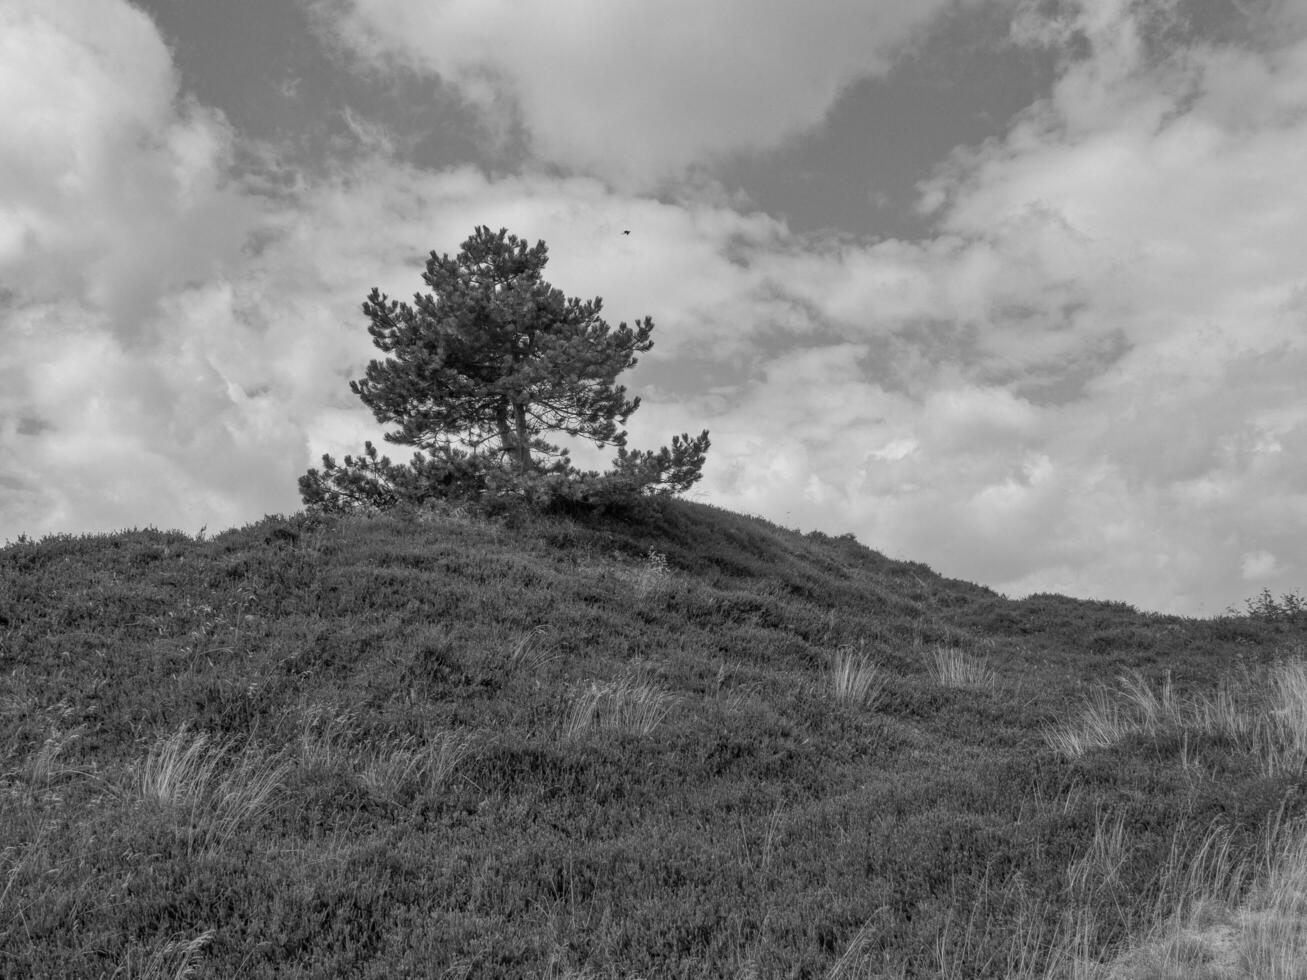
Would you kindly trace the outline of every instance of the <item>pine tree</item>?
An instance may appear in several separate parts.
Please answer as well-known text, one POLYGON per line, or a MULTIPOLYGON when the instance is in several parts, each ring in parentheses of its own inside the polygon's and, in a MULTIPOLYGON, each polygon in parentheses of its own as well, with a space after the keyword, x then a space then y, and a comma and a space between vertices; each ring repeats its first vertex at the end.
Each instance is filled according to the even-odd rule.
POLYGON ((611 327, 601 316, 602 300, 569 298, 542 278, 549 254, 543 240, 532 247, 507 231, 478 227, 455 258, 431 252, 422 278, 432 292, 415 294, 413 305, 392 300, 374 288, 362 307, 375 345, 389 357, 369 362, 364 377, 349 385, 381 422, 399 426, 385 440, 419 450, 408 467, 393 464, 368 443, 362 458, 345 457, 343 468, 324 455, 324 471, 312 469, 299 481, 304 503, 333 510, 358 505, 386 506, 436 496, 519 495, 539 502, 559 499, 606 501, 650 494, 683 492, 699 479, 709 445, 708 434, 674 436, 671 446, 654 451, 628 451, 624 426, 639 404, 615 379, 652 347, 652 319, 611 327), (546 438, 558 432, 618 450, 612 471, 582 473, 572 466, 568 451, 546 438))

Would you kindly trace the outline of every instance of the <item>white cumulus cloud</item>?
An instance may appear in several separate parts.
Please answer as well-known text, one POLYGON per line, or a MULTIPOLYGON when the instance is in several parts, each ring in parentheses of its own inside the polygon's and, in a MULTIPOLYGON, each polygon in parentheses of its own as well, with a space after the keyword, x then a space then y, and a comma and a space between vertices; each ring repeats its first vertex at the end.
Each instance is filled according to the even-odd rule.
POLYGON ((366 152, 302 178, 274 201, 232 176, 239 134, 182 90, 168 49, 147 16, 121 0, 9 0, 0 14, 0 541, 24 531, 103 530, 136 524, 215 528, 298 506, 295 478, 323 452, 352 453, 381 430, 346 386, 374 354, 358 304, 375 284, 399 299, 413 294, 428 250, 451 251, 480 223, 550 244, 549 279, 570 295, 603 296, 610 321, 654 316, 656 346, 628 380, 646 402, 631 422, 632 445, 657 446, 672 433, 711 428, 714 448, 697 496, 796 526, 857 534, 869 546, 1016 594, 1054 590, 1188 612, 1219 612, 1251 591, 1301 589, 1307 568, 1289 543, 1307 536, 1307 271, 1307 196, 1307 20, 1282 11, 1233 42, 1177 33, 1156 18, 1180 7, 1122 2, 1066 4, 1052 21, 1032 5, 1019 22, 1024 43, 1067 43, 1057 83, 998 139, 959 151, 921 186, 937 228, 919 241, 861 241, 838 235, 803 235, 727 196, 650 197, 647 187, 728 151, 769 146, 816 122, 849 79, 884 67, 941 5, 830 4, 826 21, 793 4, 593 5, 422 4, 351 0, 320 8, 367 56, 439 73, 488 105, 513 105, 542 159, 576 169, 572 176, 421 170, 396 163, 384 132, 365 131, 366 152))
POLYGON ((1004 138, 960 151, 922 190, 938 220, 938 235, 920 242, 832 243, 773 250, 757 259, 765 274, 846 343, 865 342, 863 354, 838 353, 820 385, 798 368, 812 352, 783 356, 725 416, 739 440, 719 442, 719 466, 707 481, 726 503, 832 530, 851 528, 872 545, 1014 593, 1054 589, 1084 596, 1125 597, 1150 608, 1220 612, 1254 582, 1285 591, 1301 583, 1307 566, 1288 557, 1282 542, 1307 535, 1307 455, 1307 408, 1300 381, 1307 373, 1307 203, 1299 176, 1307 170, 1307 25, 1287 18, 1243 43, 1157 38, 1149 4, 1085 2, 1041 36, 1058 38, 1076 31, 1089 42, 1085 54, 1069 53, 1054 90, 1020 116, 1004 138), (784 503, 802 498, 802 479, 778 480, 776 464, 762 448, 773 431, 799 440, 807 464, 838 492, 807 510, 784 503), (1284 555, 1274 564, 1247 556, 1284 555))

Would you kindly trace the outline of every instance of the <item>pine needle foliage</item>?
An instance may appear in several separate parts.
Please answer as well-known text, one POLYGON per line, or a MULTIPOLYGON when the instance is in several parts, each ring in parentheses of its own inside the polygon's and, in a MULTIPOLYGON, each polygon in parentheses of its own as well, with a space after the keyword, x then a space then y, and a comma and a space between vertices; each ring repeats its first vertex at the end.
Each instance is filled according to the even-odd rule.
POLYGON ((709 446, 708 433, 675 436, 669 445, 655 451, 628 450, 625 423, 640 404, 616 379, 653 346, 651 318, 613 327, 601 317, 602 299, 569 298, 542 278, 549 254, 543 240, 532 246, 508 233, 478 226, 456 256, 430 254, 422 279, 431 292, 415 294, 413 304, 394 300, 374 288, 362 307, 375 345, 387 357, 369 362, 364 377, 350 383, 351 390, 371 409, 377 421, 399 427, 384 436, 387 441, 418 449, 409 465, 393 463, 368 442, 361 457, 345 456, 343 467, 324 455, 322 470, 310 469, 299 482, 304 503, 319 509, 380 508, 437 497, 521 497, 538 504, 563 500, 600 503, 622 502, 645 495, 682 493, 699 479, 709 446), (584 473, 572 465, 568 448, 555 441, 563 436, 617 449, 610 471, 584 473))

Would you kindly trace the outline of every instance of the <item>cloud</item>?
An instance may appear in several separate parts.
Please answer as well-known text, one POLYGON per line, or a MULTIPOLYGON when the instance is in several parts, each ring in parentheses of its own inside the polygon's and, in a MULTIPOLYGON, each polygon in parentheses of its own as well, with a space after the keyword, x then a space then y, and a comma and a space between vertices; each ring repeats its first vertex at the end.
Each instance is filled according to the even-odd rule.
MULTIPOLYGON (((1026 42, 1066 44, 1058 83, 999 139, 957 151, 920 189, 937 233, 919 241, 866 241, 835 235, 802 235, 724 192, 659 199, 630 189, 735 147, 770 144, 814 120, 851 72, 875 71, 927 16, 903 11, 875 24, 874 44, 851 5, 834 22, 865 45, 835 44, 828 69, 779 57, 781 38, 802 30, 786 8, 756 8, 758 46, 730 80, 705 74, 729 32, 702 10, 720 42, 695 49, 676 34, 688 21, 654 25, 631 70, 666 57, 668 105, 634 101, 630 123, 658 131, 658 146, 599 142, 566 112, 589 73, 622 60, 616 16, 596 8, 581 26, 506 19, 501 55, 463 3, 405 6, 420 21, 388 20, 383 0, 334 8, 344 24, 447 30, 425 68, 474 78, 476 65, 498 66, 485 91, 522 97, 523 118, 574 140, 573 165, 596 176, 424 171, 395 162, 387 133, 364 118, 350 120, 364 148, 270 194, 231 165, 240 150, 277 164, 277 148, 244 146, 219 113, 188 98, 154 24, 126 2, 9 3, 0 16, 0 455, 0 541, 24 531, 105 530, 135 524, 215 528, 298 507, 295 478, 323 452, 352 453, 381 430, 346 386, 374 354, 358 304, 374 284, 399 299, 413 294, 428 250, 453 252, 478 223, 550 244, 549 279, 571 296, 603 296, 612 322, 654 316, 656 345, 629 380, 645 404, 630 425, 633 446, 659 446, 671 433, 711 428, 714 446, 698 496, 797 526, 857 534, 870 546, 1017 594, 1053 590, 1190 612, 1219 612, 1256 588, 1300 589, 1307 567, 1284 542, 1307 534, 1307 332, 1307 210, 1298 175, 1307 171, 1307 23, 1286 18, 1222 42, 1158 27, 1139 4, 1067 5, 1062 21, 1024 20, 1026 42), (580 60, 580 51, 599 52, 574 75, 550 82, 544 68, 580 60), (758 51, 772 57, 769 74, 751 65, 758 51), (714 130, 728 108, 741 119, 714 130)), ((586 103, 598 123, 646 76, 619 72, 586 103)), ((359 42, 375 55, 395 40, 380 33, 359 42)))
MULTIPOLYGON (((374 285, 405 299, 416 290, 428 251, 455 251, 476 224, 506 225, 525 238, 546 238, 555 252, 550 278, 573 295, 603 295, 612 321, 655 315, 660 326, 648 368, 674 386, 684 383, 666 367, 679 351, 724 357, 738 341, 739 331, 723 329, 754 274, 726 254, 783 236, 782 224, 708 203, 689 208, 616 194, 594 179, 529 176, 491 180, 471 168, 427 173, 393 163, 384 145, 270 197, 232 175, 233 135, 219 116, 182 96, 154 26, 125 4, 118 12, 130 30, 101 33, 113 43, 90 44, 96 24, 29 16, 11 26, 49 37, 86 80, 68 91, 69 116, 58 140, 68 169, 26 167, 31 186, 6 191, 30 226, 6 260, 19 288, 1 297, 0 326, 6 340, 0 359, 0 538, 65 529, 106 530, 132 524, 213 528, 299 506, 296 478, 323 453, 356 453, 365 437, 380 441, 381 429, 347 388, 374 354, 358 304, 374 285), (105 257, 62 282, 55 270, 97 250, 105 257), (118 62, 160 59, 151 71, 119 72, 118 62), (671 303, 663 284, 684 281, 671 303), (180 170, 188 179, 162 180, 180 170)), ((57 73, 64 65, 52 58, 30 68, 57 73)), ((275 147, 261 147, 270 164, 277 165, 275 147)))
POLYGON ((186 510, 210 509, 219 519, 240 517, 239 493, 267 491, 266 452, 285 448, 286 432, 261 444, 254 437, 262 411, 234 397, 208 357, 233 323, 213 301, 255 221, 256 203, 227 184, 232 135, 221 115, 182 97, 168 50, 148 16, 126 3, 82 0, 51 4, 18 0, 0 8, 0 274, 8 287, 0 296, 0 454, 0 506, 6 534, 12 530, 105 529, 149 518, 169 522, 186 510))
POLYGON ((1257 550, 1243 555, 1241 559, 1241 570, 1243 579, 1251 581, 1260 581, 1276 573, 1278 563, 1275 555, 1265 550, 1257 550))
POLYGON ((20 531, 109 530, 148 522, 165 527, 229 526, 250 518, 250 503, 280 499, 297 475, 292 463, 302 452, 302 438, 273 402, 250 395, 224 375, 211 331, 219 333, 232 327, 222 287, 208 287, 168 299, 165 314, 176 328, 165 346, 126 348, 102 318, 74 318, 58 306, 28 307, 6 324, 11 351, 27 361, 26 409, 41 420, 41 431, 24 431, 8 418, 0 434, 6 457, 7 489, 0 489, 6 535, 20 531))
POLYGON ((507 128, 519 117, 537 157, 627 187, 647 187, 725 154, 770 147, 820 122, 843 88, 858 77, 885 73, 897 53, 950 4, 949 0, 887 0, 873 4, 852 0, 831 0, 805 5, 769 0, 643 2, 639 0, 570 0, 542 5, 499 0, 450 0, 437 4, 390 0, 322 0, 316 5, 336 40, 372 64, 400 65, 440 76, 507 128))
POLYGON ((799 479, 778 480, 785 468, 757 441, 745 451, 721 442, 714 492, 743 507, 777 514, 789 498, 808 500, 793 513, 828 531, 850 526, 873 545, 1018 594, 1037 589, 1121 598, 1152 608, 1219 612, 1255 581, 1281 591, 1294 588, 1307 571, 1282 545, 1307 533, 1307 458, 1286 448, 1307 441, 1307 411, 1299 384, 1307 367, 1307 284, 1299 258, 1307 252, 1307 200, 1300 192, 1307 152, 1307 26, 1243 44, 1157 38, 1144 4, 1084 4, 1068 24, 1089 46, 1066 62, 1053 92, 1022 115, 1004 138, 961 151, 923 187, 923 200, 937 215, 938 237, 918 243, 833 243, 795 255, 773 254, 771 275, 837 322, 845 339, 868 338, 860 381, 835 371, 856 361, 844 351, 830 367, 834 380, 815 393, 805 370, 786 376, 809 353, 780 356, 738 412, 744 417, 784 403, 790 420, 807 418, 806 404, 877 405, 880 422, 849 410, 809 427, 786 425, 780 454, 797 438, 805 468, 822 476, 821 496, 799 479))
POLYGON ((210 275, 217 259, 238 249, 243 220, 238 200, 221 188, 232 136, 220 114, 180 98, 169 53, 149 17, 125 3, 78 0, 56 4, 17 0, 0 10, 0 274, 28 299, 75 298, 110 311, 124 331, 146 311, 162 285, 210 275))

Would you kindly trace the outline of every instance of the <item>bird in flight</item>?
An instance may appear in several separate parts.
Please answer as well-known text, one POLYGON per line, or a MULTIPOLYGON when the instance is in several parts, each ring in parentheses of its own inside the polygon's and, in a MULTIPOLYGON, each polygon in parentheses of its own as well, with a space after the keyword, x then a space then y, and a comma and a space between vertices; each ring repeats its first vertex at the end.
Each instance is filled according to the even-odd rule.
POLYGON ((628 236, 631 234, 630 230, 624 230, 621 234, 628 236))

